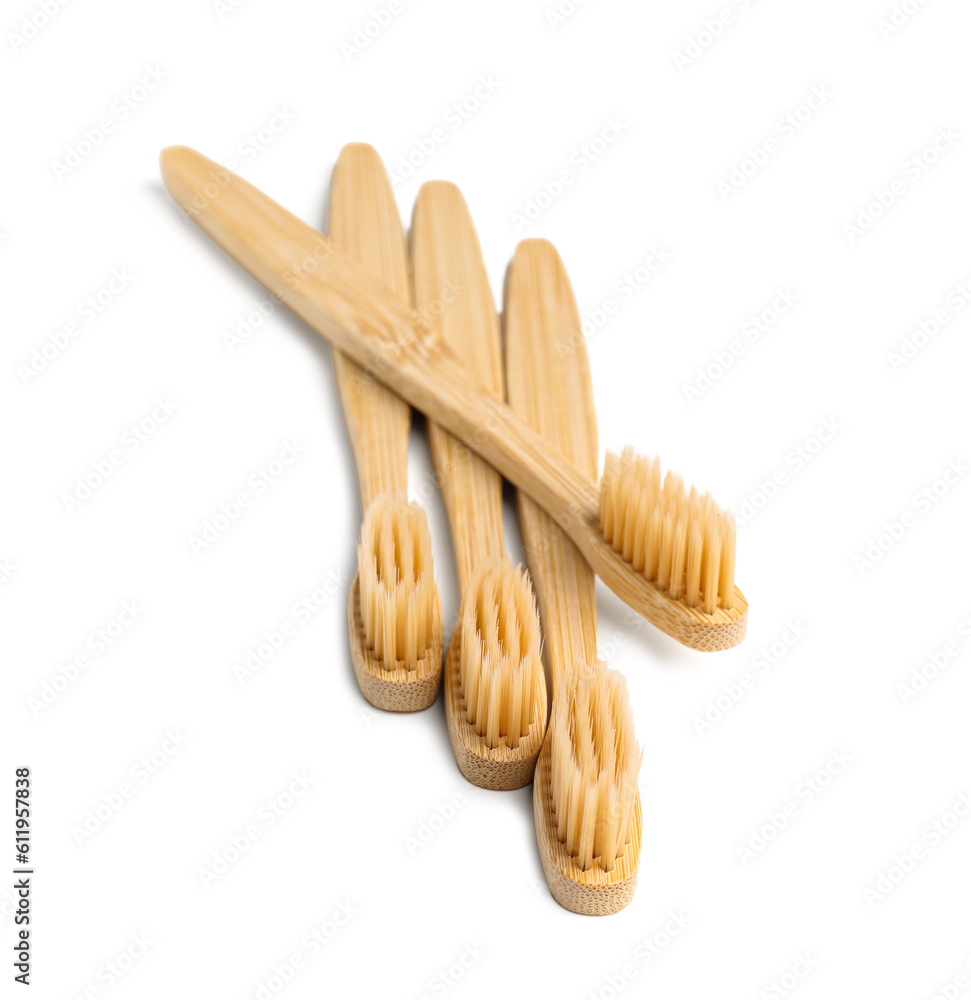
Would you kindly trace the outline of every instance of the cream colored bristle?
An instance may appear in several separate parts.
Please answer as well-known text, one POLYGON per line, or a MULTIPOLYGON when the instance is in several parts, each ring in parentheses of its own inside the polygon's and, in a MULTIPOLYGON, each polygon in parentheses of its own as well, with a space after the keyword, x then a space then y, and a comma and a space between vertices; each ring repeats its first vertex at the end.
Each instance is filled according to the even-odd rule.
POLYGON ((514 748, 529 735, 530 725, 545 725, 546 700, 538 612, 528 574, 520 567, 513 567, 507 557, 486 564, 475 571, 466 590, 461 613, 461 648, 459 668, 459 693, 466 720, 491 750, 497 748, 503 739, 507 747, 514 748))
POLYGON ((595 858, 603 870, 610 871, 630 840, 641 758, 634 734, 633 720, 624 677, 600 663, 576 666, 565 674, 556 695, 547 738, 551 741, 550 775, 551 795, 558 839, 583 870, 589 870, 595 858))
POLYGON ((365 513, 358 549, 358 563, 361 613, 367 646, 389 671, 403 666, 407 671, 416 669, 431 647, 441 645, 443 629, 441 599, 434 581, 430 538, 425 513, 420 507, 396 498, 391 494, 381 494, 372 502, 365 513))
POLYGON ((659 460, 635 455, 632 448, 626 448, 620 456, 608 452, 601 481, 600 521, 605 540, 637 570, 676 600, 710 614, 718 607, 732 609, 734 602, 735 524, 733 516, 717 506, 708 492, 700 496, 693 486, 688 492, 680 476, 668 471, 662 483, 659 460))

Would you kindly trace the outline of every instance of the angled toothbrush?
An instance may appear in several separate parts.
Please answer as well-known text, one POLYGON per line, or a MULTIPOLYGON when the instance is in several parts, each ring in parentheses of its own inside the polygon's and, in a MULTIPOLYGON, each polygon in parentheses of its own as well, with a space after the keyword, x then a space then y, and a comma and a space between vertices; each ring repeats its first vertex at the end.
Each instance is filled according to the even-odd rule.
POLYGON ((420 317, 354 264, 327 239, 240 178, 187 147, 170 147, 161 153, 162 178, 173 197, 195 223, 294 312, 375 378, 465 443, 548 512, 571 539, 596 574, 629 605, 663 631, 691 648, 709 651, 732 647, 744 639, 749 605, 734 581, 734 523, 709 498, 689 494, 670 477, 656 490, 651 467, 646 483, 641 480, 642 465, 622 462, 601 487, 589 476, 580 474, 505 405, 490 395, 420 317), (644 558, 639 569, 632 560, 644 558))
MULTIPOLYGON (((449 518, 461 595, 459 617, 448 648, 444 671, 445 708, 449 737, 458 766, 467 779, 483 788, 502 789, 520 788, 530 782, 546 728, 547 696, 541 656, 538 614, 528 575, 506 557, 502 523, 502 483, 500 474, 439 425, 429 421, 428 434, 434 469, 449 518)), ((420 190, 412 216, 411 247, 416 309, 442 341, 478 377, 484 389, 503 399, 504 385, 500 327, 479 244, 466 204, 458 188, 446 182, 429 182, 420 190)))

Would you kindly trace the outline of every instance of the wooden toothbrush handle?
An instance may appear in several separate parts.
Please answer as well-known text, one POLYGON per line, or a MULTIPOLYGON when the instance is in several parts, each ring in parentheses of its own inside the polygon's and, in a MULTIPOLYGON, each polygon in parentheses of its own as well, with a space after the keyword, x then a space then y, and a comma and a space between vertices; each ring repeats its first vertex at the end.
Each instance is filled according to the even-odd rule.
MULTIPOLYGON (((335 166, 331 182, 329 210, 329 235, 349 260, 387 285, 387 293, 405 306, 412 305, 406 243, 391 184, 381 160, 372 146, 357 143, 344 146, 335 166)), ((363 510, 380 494, 389 491, 404 497, 407 490, 408 441, 411 413, 409 405, 379 382, 341 351, 334 349, 333 358, 341 404, 355 460, 363 510)))
MULTIPOLYGON (((504 392, 501 337, 498 318, 478 240, 466 203, 456 185, 438 181, 423 185, 416 200, 411 227, 411 254, 416 307, 439 337, 470 370, 477 372, 483 387, 501 400, 504 392)), ((464 594, 471 575, 480 563, 505 554, 502 523, 502 481, 498 472, 437 423, 428 422, 428 435, 433 467, 449 518, 460 591, 464 594)))
POLYGON ((347 354, 373 379, 377 379, 449 431, 542 505, 570 534, 582 550, 590 547, 590 532, 599 533, 597 487, 555 452, 442 343, 441 336, 414 312, 390 297, 385 286, 355 265, 330 240, 282 208, 248 182, 186 146, 164 149, 161 159, 163 180, 173 197, 193 221, 246 270, 337 349, 347 354))
MULTIPOLYGON (((573 289, 556 249, 546 241, 533 239, 520 242, 507 273, 504 312, 507 398, 514 411, 582 474, 593 479, 597 475, 598 457, 596 415, 588 359, 573 289)), ((551 694, 554 698, 560 677, 569 665, 593 663, 597 657, 595 575, 578 549, 543 509, 521 491, 517 497, 524 551, 538 597, 551 674, 551 694)))
POLYGON ((599 528, 598 485, 578 472, 500 401, 452 354, 421 318, 392 299, 384 286, 356 267, 328 240, 241 178, 187 147, 170 147, 161 154, 162 176, 168 190, 193 221, 244 268, 307 323, 368 372, 467 445, 534 500, 565 530, 594 570, 618 596, 668 634, 694 648, 710 650, 732 647, 744 637, 747 606, 739 591, 732 611, 719 608, 711 616, 676 602, 649 583, 605 542, 599 528))

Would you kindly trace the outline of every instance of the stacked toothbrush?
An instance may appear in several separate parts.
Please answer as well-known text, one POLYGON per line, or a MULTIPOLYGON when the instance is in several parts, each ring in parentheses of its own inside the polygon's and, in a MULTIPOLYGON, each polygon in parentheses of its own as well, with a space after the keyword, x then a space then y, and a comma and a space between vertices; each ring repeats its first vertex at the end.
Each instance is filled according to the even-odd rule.
POLYGON ((374 706, 391 711, 419 711, 435 702, 443 670, 443 624, 425 513, 407 498, 407 445, 411 405, 426 414, 433 465, 448 513, 460 590, 460 611, 444 661, 445 716, 456 763, 469 781, 488 789, 513 789, 532 783, 539 855, 553 896, 565 909, 603 915, 627 906, 635 890, 643 820, 637 782, 641 762, 624 678, 597 659, 595 575, 659 629, 693 649, 728 649, 744 638, 748 605, 734 581, 735 527, 731 515, 669 471, 662 479, 659 460, 610 452, 598 485, 598 445, 591 379, 575 297, 557 251, 544 240, 522 241, 508 270, 502 330, 468 208, 455 185, 432 181, 419 192, 412 221, 410 259, 388 175, 372 147, 353 143, 340 154, 331 185, 330 234, 325 238, 234 174, 184 146, 161 153, 162 178, 174 199, 215 242, 332 344, 340 399, 355 459, 364 516, 358 549, 358 570, 347 597, 351 660, 361 692, 374 706), (527 572, 506 555, 501 516, 503 475, 515 485, 527 572), (446 286, 463 289, 446 307, 441 298, 446 286))

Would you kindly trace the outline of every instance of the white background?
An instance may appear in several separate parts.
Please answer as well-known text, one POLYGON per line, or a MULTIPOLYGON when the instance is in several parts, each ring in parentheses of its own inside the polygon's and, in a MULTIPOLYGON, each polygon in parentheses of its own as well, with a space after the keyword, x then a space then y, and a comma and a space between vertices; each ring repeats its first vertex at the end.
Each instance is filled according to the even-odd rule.
MULTIPOLYGON (((0 587, 3 661, 2 780, 12 789, 14 766, 33 768, 35 996, 253 997, 294 954, 303 960, 283 996, 480 997, 541 990, 560 996, 768 997, 807 951, 811 973, 783 984, 801 997, 927 997, 970 969, 971 821, 950 811, 969 788, 967 475, 920 502, 950 464, 971 460, 967 394, 969 303, 956 288, 971 277, 968 7, 959 0, 928 0, 891 31, 892 0, 658 4, 589 0, 555 26, 544 3, 407 0, 361 52, 346 48, 380 3, 243 0, 227 5, 76 0, 26 39, 23 17, 44 23, 41 4, 15 0, 3 10, 2 306, 0 554, 10 566, 0 587), (637 896, 621 915, 596 920, 567 913, 549 897, 535 845, 530 789, 505 794, 474 791, 454 767, 440 703, 419 716, 372 712, 354 683, 346 646, 345 601, 361 514, 327 344, 279 308, 232 351, 225 340, 265 293, 180 216, 159 182, 157 151, 183 142, 229 164, 307 221, 325 226, 328 176, 344 142, 371 141, 392 169, 437 127, 447 139, 396 188, 405 226, 420 183, 440 176, 460 184, 476 221, 496 297, 518 238, 545 235, 561 250, 587 323, 602 448, 636 444, 742 513, 746 500, 762 507, 740 530, 737 577, 752 606, 744 645, 716 656, 691 652, 631 619, 610 592, 599 592, 602 655, 627 677, 640 741, 645 828, 637 896), (293 438, 304 453, 208 550, 194 556, 189 537, 293 438), (90 497, 70 512, 64 498, 159 400, 179 405, 90 497), (143 610, 121 636, 42 709, 32 702, 129 600, 143 610), (287 644, 243 684, 232 668, 285 620, 295 626, 287 644), (261 836, 221 877, 205 886, 200 873, 251 824, 261 836), (684 389, 735 339, 745 351, 695 400, 684 389), (797 300, 757 341, 739 331, 782 290, 797 300), (514 218, 564 168, 574 181, 525 228, 514 218), (79 845, 76 829, 127 781, 135 794, 79 845), (950 642, 953 656, 918 696, 901 692, 915 669, 950 642), (753 860, 737 850, 790 802, 796 811, 753 860), (632 295, 616 289, 655 247, 671 259, 632 295), (302 942, 344 903, 355 915, 314 955, 302 942), (83 301, 106 286, 114 268, 128 273, 127 286, 91 321, 83 301), (36 376, 21 368, 73 319, 78 331, 36 376), (703 730, 697 720, 747 671, 755 680, 740 698, 703 730), (271 826, 260 819, 298 773, 313 783, 271 826), (446 117, 483 76, 499 84, 468 118, 446 117), (112 129, 68 171, 56 167, 103 117, 112 129), (856 558, 901 518, 901 537, 867 567, 856 558), (625 125, 593 163, 581 150, 613 118, 625 125), (107 969, 142 933, 152 942, 119 979, 107 969), (783 126, 815 89, 829 95, 796 132, 783 126), (332 593, 301 623, 293 605, 325 584, 332 593), (457 982, 434 979, 473 947, 480 955, 457 982), (807 631, 769 666, 759 651, 794 637, 787 622, 807 631), (824 784, 805 784, 836 753, 846 760, 824 784), (744 159, 772 138, 777 145, 754 173, 744 159), (704 24, 724 8, 734 16, 713 41, 704 24), (948 128, 959 137, 938 154, 922 154, 948 128), (901 366, 889 358, 905 341, 922 346, 901 366), (745 183, 728 194, 717 185, 746 165, 745 183), (133 90, 152 69, 164 78, 151 94, 133 90), (893 858, 916 849, 919 858, 902 878, 893 858), (138 762, 155 751, 166 763, 149 776, 138 762), (432 817, 457 794, 460 805, 446 823, 432 817), (610 297, 619 307, 604 323, 595 311, 610 297), (166 756, 167 730, 189 738, 166 756), (919 331, 942 308, 936 337, 919 331), (672 912, 686 926, 666 939, 672 912), (782 473, 771 500, 761 485, 782 473)), ((419 421, 412 438, 413 486, 426 494, 447 624, 458 600, 447 529, 419 421)), ((0 888, 4 981, 12 977, 11 875, 0 888)), ((12 804, 4 809, 1 870, 13 869, 12 804)))

